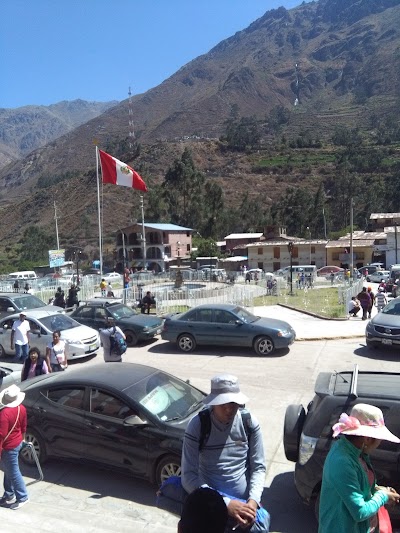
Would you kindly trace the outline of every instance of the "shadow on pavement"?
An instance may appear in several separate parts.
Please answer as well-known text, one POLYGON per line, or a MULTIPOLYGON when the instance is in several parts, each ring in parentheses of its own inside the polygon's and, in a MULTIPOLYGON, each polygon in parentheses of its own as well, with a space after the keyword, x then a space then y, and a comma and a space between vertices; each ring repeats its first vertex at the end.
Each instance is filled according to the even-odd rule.
POLYGON ((386 361, 398 361, 398 348, 388 347, 384 349, 380 347, 375 348, 366 346, 365 344, 361 344, 360 347, 354 350, 354 354, 363 357, 375 360, 386 361))
POLYGON ((148 349, 149 352, 155 354, 161 354, 190 355, 190 353, 197 355, 214 356, 216 355, 222 357, 228 356, 249 357, 253 357, 258 358, 262 357, 269 358, 277 358, 289 354, 289 349, 287 348, 277 350, 270 355, 262 356, 257 355, 251 348, 218 346, 197 346, 194 352, 183 352, 177 348, 177 346, 169 342, 164 342, 162 343, 158 343, 148 349))
MULTIPOLYGON (((142 505, 156 507, 156 487, 142 480, 136 479, 128 474, 113 472, 85 463, 81 464, 64 460, 49 459, 42 467, 44 475, 44 481, 37 483, 38 487, 45 487, 44 483, 48 483, 53 485, 57 485, 61 490, 65 487, 76 489, 90 493, 83 498, 88 498, 99 500, 105 498, 112 498, 132 501, 142 505)), ((20 461, 20 466, 22 474, 25 478, 38 479, 38 472, 36 467, 27 466, 20 461)), ((28 481, 27 484, 28 488, 36 485, 36 482, 28 481)))
POLYGON ((262 503, 271 515, 271 532, 288 533, 316 533, 318 529, 317 523, 314 514, 314 509, 303 504, 294 487, 293 472, 287 472, 275 476, 270 487, 264 489, 262 503))

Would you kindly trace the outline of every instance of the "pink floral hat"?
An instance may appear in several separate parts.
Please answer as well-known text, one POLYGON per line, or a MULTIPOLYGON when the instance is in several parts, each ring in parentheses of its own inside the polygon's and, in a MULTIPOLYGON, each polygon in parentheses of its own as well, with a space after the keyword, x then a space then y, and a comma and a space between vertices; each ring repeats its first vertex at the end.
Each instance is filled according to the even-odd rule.
POLYGON ((342 413, 337 423, 333 427, 333 437, 335 438, 341 434, 348 435, 371 437, 376 439, 389 441, 396 443, 400 443, 400 439, 397 437, 386 428, 382 411, 377 407, 367 404, 360 403, 353 407, 350 414, 342 413))

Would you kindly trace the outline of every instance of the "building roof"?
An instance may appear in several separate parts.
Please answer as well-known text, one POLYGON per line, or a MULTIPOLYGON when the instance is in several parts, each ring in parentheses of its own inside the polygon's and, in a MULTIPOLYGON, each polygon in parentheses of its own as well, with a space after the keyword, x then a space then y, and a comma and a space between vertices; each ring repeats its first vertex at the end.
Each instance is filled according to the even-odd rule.
MULTIPOLYGON (((326 245, 326 248, 350 248, 350 239, 345 239, 341 238, 340 240, 329 241, 326 245)), ((353 240, 353 248, 366 247, 372 247, 373 245, 373 240, 369 239, 364 239, 366 240, 357 239, 359 240, 353 240)))
MULTIPOLYGON (((169 223, 144 223, 144 227, 147 228, 154 229, 162 231, 195 231, 191 228, 184 227, 169 223)), ((140 225, 142 225, 140 221, 138 223, 133 225, 140 225)), ((132 225, 130 225, 123 229, 126 229, 132 226, 132 225)))
MULTIPOLYGON (((386 237, 386 233, 382 231, 378 232, 367 232, 358 230, 353 232, 353 241, 356 240, 366 240, 385 239, 386 237)), ((341 237, 337 240, 341 241, 345 241, 350 240, 350 233, 349 233, 344 236, 341 237)))
POLYGON ((231 257, 225 258, 220 260, 220 262, 234 262, 247 261, 248 259, 248 257, 246 256, 233 256, 231 257))
POLYGON ((229 235, 225 237, 225 241, 228 239, 238 239, 255 238, 259 239, 264 234, 261 232, 259 233, 234 233, 229 235))
POLYGON ((287 246, 291 241, 295 246, 302 245, 326 245, 327 240, 319 240, 317 239, 313 240, 297 239, 295 240, 273 240, 265 241, 250 243, 246 245, 247 248, 254 247, 276 246, 280 246, 284 245, 287 246))
POLYGON ((385 219, 400 218, 400 213, 372 213, 370 216, 370 220, 385 219))

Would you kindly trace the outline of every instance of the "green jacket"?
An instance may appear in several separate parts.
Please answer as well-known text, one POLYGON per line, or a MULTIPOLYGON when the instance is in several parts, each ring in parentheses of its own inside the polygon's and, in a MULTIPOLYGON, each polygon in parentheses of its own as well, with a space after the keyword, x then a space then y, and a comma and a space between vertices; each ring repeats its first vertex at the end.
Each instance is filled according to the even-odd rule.
MULTIPOLYGON (((369 519, 378 512, 379 508, 388 502, 388 495, 382 491, 377 491, 372 494, 367 475, 359 461, 361 451, 343 436, 332 445, 325 462, 323 474, 319 513, 319 533, 368 533, 369 527, 369 519)), ((372 469, 368 455, 363 453, 363 458, 372 469)))

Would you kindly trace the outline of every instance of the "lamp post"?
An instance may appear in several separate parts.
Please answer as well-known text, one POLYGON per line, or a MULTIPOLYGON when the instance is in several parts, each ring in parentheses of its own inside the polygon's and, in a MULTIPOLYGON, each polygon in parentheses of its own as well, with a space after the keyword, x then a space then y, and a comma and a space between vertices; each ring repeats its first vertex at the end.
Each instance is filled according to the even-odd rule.
POLYGON ((180 263, 181 259, 180 257, 180 253, 181 247, 180 249, 181 243, 180 241, 177 241, 177 264, 178 268, 180 267, 180 263))
POLYGON ((309 265, 311 265, 311 231, 309 227, 308 225, 306 229, 308 230, 309 234, 309 241, 310 239, 309 248, 309 265))
POLYGON ((79 263, 82 251, 80 250, 75 250, 76 268, 76 273, 77 283, 78 287, 80 285, 79 270, 79 263))
POLYGON ((293 247, 293 243, 294 242, 290 241, 287 246, 288 246, 288 249, 290 257, 290 295, 293 295, 293 279, 292 260, 293 247))

